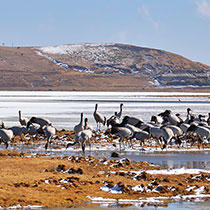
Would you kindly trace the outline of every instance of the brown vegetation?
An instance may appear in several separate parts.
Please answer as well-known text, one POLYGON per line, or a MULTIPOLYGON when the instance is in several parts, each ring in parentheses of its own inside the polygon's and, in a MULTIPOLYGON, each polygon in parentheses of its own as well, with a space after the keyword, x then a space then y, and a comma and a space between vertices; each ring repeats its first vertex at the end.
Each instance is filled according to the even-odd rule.
MULTIPOLYGON (((119 160, 111 160, 106 157, 102 157, 99 159, 89 156, 50 157, 49 152, 43 155, 39 154, 35 156, 21 153, 15 150, 2 150, 0 153, 0 174, 1 178, 0 187, 0 206, 4 208, 11 206, 18 205, 24 206, 33 205, 52 208, 84 206, 89 205, 90 199, 88 196, 95 197, 138 200, 142 198, 165 196, 168 197, 180 195, 194 195, 197 188, 204 187, 203 194, 210 194, 210 173, 191 174, 171 175, 149 174, 144 170, 158 170, 162 167, 151 165, 146 162, 132 162, 127 158, 119 160), (101 190, 105 185, 111 189, 117 185, 121 188, 122 193, 115 194, 101 190), (143 191, 136 191, 132 188, 140 184, 143 191), (192 186, 192 189, 188 189, 192 186)), ((74 140, 74 132, 62 130, 57 132, 59 140, 64 135, 68 136, 68 140, 74 140)), ((55 141, 52 146, 57 148, 66 146, 61 144, 57 141, 57 146, 55 141)), ((23 139, 25 144, 31 144, 32 140, 23 139)), ((17 136, 12 143, 17 143, 21 140, 17 136)), ((113 138, 106 139, 108 143, 113 144, 113 138)), ((96 143, 100 141, 95 136, 92 140, 96 143)), ((39 137, 34 142, 42 141, 39 137)), ((169 202, 169 200, 163 202, 169 202)))
POLYGON ((104 158, 100 160, 90 157, 76 157, 76 156, 60 158, 24 157, 18 156, 18 152, 9 150, 0 152, 0 173, 1 177, 0 188, 0 206, 5 208, 10 206, 17 205, 25 206, 30 205, 37 205, 45 207, 66 207, 86 205, 89 200, 88 196, 93 196, 106 198, 125 199, 136 199, 149 197, 168 196, 195 194, 192 190, 190 192, 186 191, 189 185, 198 187, 205 186, 205 194, 209 194, 209 180, 210 174, 201 173, 197 179, 195 175, 188 174, 178 175, 151 175, 143 172, 134 179, 135 174, 134 171, 153 169, 161 169, 158 167, 149 165, 147 162, 140 162, 134 163, 127 159, 122 162, 111 160, 104 158), (99 189, 105 185, 106 182, 110 188, 117 184, 122 187, 123 194, 112 194, 99 189), (140 185, 151 189, 151 192, 138 192, 131 190, 135 185, 140 185), (159 192, 153 192, 157 186, 159 192))
MULTIPOLYGON (((78 55, 63 55, 63 56, 52 54, 48 55, 61 62, 70 65, 70 68, 65 68, 56 64, 44 57, 37 54, 37 48, 31 47, 0 47, 0 90, 46 90, 91 91, 162 91, 162 88, 155 87, 152 83, 156 79, 162 80, 164 84, 173 80, 168 72, 173 72, 173 75, 185 74, 193 76, 188 82, 187 77, 182 80, 189 83, 181 85, 196 85, 196 78, 203 81, 208 81, 206 74, 210 69, 210 67, 197 62, 193 62, 181 56, 160 50, 150 49, 126 45, 118 45, 116 44, 108 48, 113 50, 113 56, 108 60, 101 63, 94 60, 89 60, 83 57, 78 53, 78 55), (95 72, 90 74, 83 72, 75 71, 74 66, 88 69, 95 72), (122 75, 120 70, 125 71, 122 75)), ((192 91, 191 87, 186 88, 175 89, 181 91, 192 91)), ((199 91, 208 91, 207 87, 201 87, 199 91)), ((164 87, 169 91, 175 90, 172 88, 164 87)), ((176 84, 180 80, 174 77, 176 84)))

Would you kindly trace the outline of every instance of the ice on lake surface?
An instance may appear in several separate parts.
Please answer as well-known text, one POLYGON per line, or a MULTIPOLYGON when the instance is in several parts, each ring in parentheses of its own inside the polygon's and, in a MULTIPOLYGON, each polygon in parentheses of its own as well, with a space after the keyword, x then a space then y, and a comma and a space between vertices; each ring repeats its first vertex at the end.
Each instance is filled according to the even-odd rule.
MULTIPOLYGON (((92 125, 96 126, 93 117, 94 108, 97 102, 99 106, 98 109, 104 116, 108 117, 114 114, 115 111, 119 111, 120 102, 124 104, 123 115, 127 115, 139 117, 146 121, 150 121, 151 116, 169 109, 186 117, 186 111, 189 106, 192 109, 194 114, 202 114, 207 115, 210 111, 210 99, 206 97, 209 93, 155 93, 119 92, 68 92, 20 91, 0 91, 0 118, 5 124, 7 126, 19 125, 18 118, 18 111, 21 110, 23 116, 29 118, 33 116, 49 118, 54 126, 58 129, 64 128, 69 130, 73 129, 74 125, 79 123, 80 119, 80 113, 83 112, 85 117, 87 117, 92 125), (192 97, 196 95, 200 97, 192 97)), ((179 167, 193 168, 210 169, 209 151, 201 151, 197 152, 177 152, 151 153, 151 154, 135 152, 126 152, 121 154, 121 157, 128 157, 133 160, 138 161, 147 161, 155 164, 159 164, 167 168, 181 168, 179 167)), ((188 203, 179 203, 169 204, 168 209, 174 210, 181 209, 209 209, 210 203, 208 202, 188 203)), ((110 151, 99 152, 93 151, 95 156, 106 156, 110 157, 110 151)), ((128 207, 124 209, 146 209, 151 210, 157 207, 128 207)), ((77 154, 77 152, 70 152, 66 151, 66 154, 63 150, 57 155, 66 155, 77 154)), ((117 206, 111 206, 112 210, 118 208, 117 206)), ((158 207, 158 209, 165 209, 165 207, 158 207)), ((108 207, 103 205, 100 207, 108 207)))
MULTIPOLYGON (((160 113, 167 109, 171 109, 174 113, 179 113, 186 117, 186 111, 189 106, 195 114, 202 114, 207 115, 210 110, 210 99, 207 97, 208 93, 190 93, 146 92, 76 92, 30 91, 0 91, 0 118, 5 124, 7 126, 19 125, 18 118, 18 110, 21 110, 23 116, 29 118, 33 116, 44 117, 49 118, 53 124, 57 129, 66 128, 64 129, 72 130, 74 126, 80 122, 80 113, 84 111, 84 116, 89 118, 89 122, 96 127, 93 117, 93 113, 96 103, 100 104, 98 110, 106 117, 113 115, 115 111, 119 111, 120 102, 124 104, 123 111, 123 116, 127 115, 139 117, 146 121, 150 121, 151 116, 160 113), (196 95, 200 97, 192 97, 196 95)), ((121 154, 136 161, 148 161, 155 164, 160 164, 166 168, 177 168, 185 166, 187 168, 201 168, 210 169, 209 152, 200 152, 188 153, 165 152, 148 154, 129 152, 121 154)), ((57 155, 66 154, 64 155, 78 154, 69 151, 57 153, 57 155)), ((103 156, 110 156, 110 151, 104 151, 103 156)), ((100 156, 102 152, 96 152, 91 153, 96 156, 100 156)))
POLYGON ((0 118, 7 126, 18 125, 18 110, 22 110, 22 115, 29 118, 33 116, 49 118, 55 127, 59 129, 63 128, 72 130, 75 124, 78 124, 80 120, 80 113, 84 111, 84 116, 88 118, 90 123, 95 126, 95 122, 93 118, 93 114, 96 102, 99 106, 98 109, 104 116, 109 117, 114 114, 115 111, 119 111, 120 102, 124 104, 123 113, 124 117, 126 115, 139 117, 146 121, 150 121, 152 115, 155 115, 167 109, 171 109, 174 113, 179 113, 186 116, 186 111, 189 106, 195 114, 202 114, 207 115, 209 111, 210 99, 204 96, 209 94, 207 93, 165 93, 127 92, 76 92, 32 91, 0 91, 0 118), (195 95, 200 95, 200 97, 193 97, 195 95), (190 96, 192 97, 183 97, 183 95, 190 96), (179 96, 174 98, 173 95, 179 96))

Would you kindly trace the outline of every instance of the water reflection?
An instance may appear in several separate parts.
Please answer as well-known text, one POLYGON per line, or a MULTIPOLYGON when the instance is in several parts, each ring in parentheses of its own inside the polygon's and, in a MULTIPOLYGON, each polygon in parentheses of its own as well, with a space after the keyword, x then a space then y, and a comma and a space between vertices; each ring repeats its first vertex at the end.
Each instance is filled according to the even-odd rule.
MULTIPOLYGON (((199 201, 201 202, 180 202, 172 203, 161 205, 152 205, 150 204, 142 205, 135 204, 131 206, 127 206, 119 204, 99 204, 99 206, 95 207, 84 207, 74 208, 74 210, 105 210, 112 209, 131 210, 162 210, 166 209, 171 210, 187 210, 189 209, 194 210, 209 210, 210 208, 210 202, 208 201, 202 202, 204 201, 199 201)), ((65 209, 60 209, 63 210, 71 210, 67 208, 65 209)))
POLYGON ((184 167, 186 168, 203 169, 210 170, 210 152, 201 150, 200 151, 192 152, 165 152, 167 151, 157 152, 148 153, 132 152, 122 153, 121 157, 127 157, 134 161, 146 161, 152 164, 159 165, 165 168, 165 169, 176 168, 180 168, 184 167))
MULTIPOLYGON (((210 170, 210 151, 205 151, 201 150, 196 152, 165 152, 167 151, 146 153, 138 151, 132 152, 124 152, 126 151, 120 153, 120 158, 128 158, 134 161, 146 161, 152 164, 159 165, 166 169, 182 168, 182 167, 190 169, 201 169, 210 170)), ((8 149, 16 149, 22 152, 36 155, 37 153, 52 156, 57 156, 61 157, 75 155, 82 155, 82 151, 78 151, 72 150, 71 151, 64 149, 63 150, 50 148, 48 151, 45 151, 43 142, 36 143, 29 145, 20 144, 14 145, 10 145, 8 149)), ((118 159, 116 158, 112 158, 111 155, 113 151, 107 150, 95 150, 89 151, 87 148, 86 156, 90 155, 99 158, 107 157, 110 159, 118 159)), ((5 147, 2 143, 0 146, 0 150, 4 149, 5 147)))
POLYGON ((166 169, 182 168, 185 167, 183 168, 194 169, 203 169, 210 170, 210 162, 206 161, 192 161, 180 162, 176 163, 176 161, 172 160, 166 160, 168 161, 163 161, 162 164, 160 163, 157 164, 160 165, 166 169))

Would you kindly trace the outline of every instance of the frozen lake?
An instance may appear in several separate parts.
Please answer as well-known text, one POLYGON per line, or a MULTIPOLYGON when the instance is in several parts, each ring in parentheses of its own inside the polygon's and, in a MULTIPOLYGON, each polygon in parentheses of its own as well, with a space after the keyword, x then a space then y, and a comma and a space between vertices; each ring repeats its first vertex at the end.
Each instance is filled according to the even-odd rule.
MULTIPOLYGON (((99 105, 99 110, 104 116, 108 117, 114 114, 115 111, 119 111, 120 102, 124 104, 123 115, 137 116, 146 121, 150 121, 151 116, 160 113, 167 109, 171 109, 174 113, 179 113, 186 117, 186 110, 189 106, 195 114, 202 114, 207 115, 210 110, 210 99, 205 96, 210 94, 207 93, 201 94, 196 98, 194 93, 157 93, 115 92, 45 92, 7 91, 0 91, 0 118, 5 124, 7 126, 19 125, 18 118, 18 110, 22 111, 23 116, 29 118, 33 116, 44 117, 49 118, 55 127, 59 129, 64 128, 69 130, 73 129, 74 125, 78 124, 80 120, 80 113, 84 111, 84 116, 87 117, 92 125, 96 126, 93 117, 93 111, 97 102, 99 105)), ((147 161, 151 163, 158 164, 166 168, 181 168, 179 167, 193 168, 210 169, 209 151, 201 151, 203 150, 195 152, 157 152, 153 153, 133 152, 122 152, 121 157, 128 157, 132 160, 137 161, 147 161)), ((98 156, 105 156, 110 157, 112 151, 92 151, 91 155, 98 156)), ((77 154, 77 152, 64 150, 55 152, 56 155, 68 155, 77 154)), ((0 147, 4 147, 3 143, 0 147)))
MULTIPOLYGON (((19 125, 18 118, 18 111, 21 110, 23 116, 29 118, 33 116, 49 118, 54 126, 58 129, 64 128, 69 130, 73 129, 74 125, 79 123, 80 119, 80 113, 83 112, 84 116, 88 118, 90 123, 96 126, 93 117, 94 108, 97 102, 99 106, 98 110, 105 116, 108 117, 114 114, 115 111, 119 111, 120 102, 124 104, 123 115, 127 115, 139 117, 146 121, 150 121, 151 116, 169 109, 186 117, 186 111, 189 106, 192 109, 194 114, 202 114, 207 115, 210 111, 210 99, 206 97, 209 93, 205 94, 183 93, 147 93, 125 92, 50 92, 0 91, 0 118, 5 124, 7 126, 19 125), (194 97, 196 95, 200 97, 194 97)), ((151 154, 139 152, 122 152, 121 157, 128 157, 135 161, 147 161, 155 164, 159 164, 167 168, 181 168, 179 167, 193 168, 210 169, 209 151, 200 151, 196 152, 171 152, 151 153, 151 154)), ((158 209, 170 209, 176 210, 181 209, 209 209, 209 202, 199 203, 185 203, 175 203, 171 204, 167 207, 158 207, 158 209)), ((97 151, 93 151, 91 155, 98 156, 106 156, 110 157, 110 151, 101 151, 97 153, 97 151)), ((75 154, 78 152, 61 151, 56 154, 59 155, 70 155, 75 154)), ((129 207, 124 209, 157 209, 156 207, 129 207)), ((110 206, 114 209, 118 208, 118 206, 110 206)), ((102 208, 107 206, 100 205, 102 208)), ((1 149, 5 146, 1 145, 1 149)))
POLYGON ((80 113, 84 111, 84 117, 88 118, 90 123, 96 126, 93 117, 94 108, 97 102, 99 106, 98 109, 104 116, 109 117, 114 114, 115 111, 119 111, 120 102, 124 104, 123 115, 127 115, 139 117, 146 121, 150 121, 151 116, 160 113, 167 109, 171 109, 174 113, 179 113, 186 116, 186 110, 189 106, 195 114, 202 114, 207 115, 210 110, 210 99, 204 96, 210 93, 196 94, 201 96, 199 97, 194 97, 194 93, 149 93, 143 92, 144 93, 129 92, 65 92, 23 91, 0 91, 0 119, 4 122, 6 126, 18 125, 18 110, 21 110, 23 116, 29 118, 33 116, 49 118, 55 127, 59 129, 63 128, 71 130, 73 129, 74 125, 78 124, 80 120, 80 113), (173 95, 179 96, 184 94, 192 97, 173 97, 173 95), (165 96, 172 95, 169 97, 165 96))

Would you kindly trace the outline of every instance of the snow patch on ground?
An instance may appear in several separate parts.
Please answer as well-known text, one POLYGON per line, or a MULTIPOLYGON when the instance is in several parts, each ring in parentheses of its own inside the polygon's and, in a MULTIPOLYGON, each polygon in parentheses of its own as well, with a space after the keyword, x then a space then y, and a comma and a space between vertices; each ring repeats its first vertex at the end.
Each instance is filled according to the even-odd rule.
POLYGON ((210 198, 210 194, 199 194, 195 195, 187 195, 183 196, 179 195, 170 197, 163 197, 161 196, 157 197, 143 198, 139 198, 139 200, 120 199, 112 199, 100 197, 95 197, 87 196, 92 202, 93 203, 99 203, 104 204, 102 203, 113 204, 128 204, 139 205, 147 203, 150 204, 160 204, 164 203, 165 200, 172 201, 187 201, 187 200, 191 201, 191 199, 196 199, 196 201, 201 201, 206 198, 210 198))
POLYGON ((172 175, 187 174, 198 174, 202 172, 206 173, 210 173, 210 171, 209 170, 193 169, 180 168, 178 169, 173 169, 167 170, 169 169, 159 170, 146 170, 145 172, 149 174, 155 174, 168 175, 172 175))
MULTIPOLYGON (((34 209, 38 210, 39 209, 44 209, 42 208, 44 207, 40 206, 36 205, 38 206, 34 205, 22 206, 20 204, 12 206, 11 206, 6 209, 28 209, 26 210, 34 209)), ((0 209, 5 209, 1 207, 0 207, 0 209)))
POLYGON ((107 183, 106 182, 104 186, 100 188, 100 190, 111 193, 115 194, 119 194, 123 193, 123 187, 118 185, 117 183, 114 187, 110 188, 109 188, 107 183))

